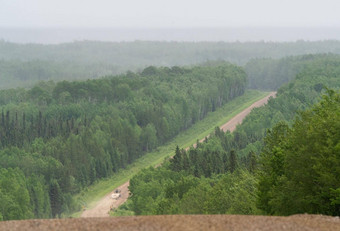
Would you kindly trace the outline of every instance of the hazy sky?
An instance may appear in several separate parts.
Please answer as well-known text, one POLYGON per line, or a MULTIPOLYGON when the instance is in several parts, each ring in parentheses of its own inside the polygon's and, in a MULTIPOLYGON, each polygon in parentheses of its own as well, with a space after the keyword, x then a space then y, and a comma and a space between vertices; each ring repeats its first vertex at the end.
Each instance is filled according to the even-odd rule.
POLYGON ((176 28, 199 27, 240 27, 263 26, 298 27, 340 27, 340 0, 217 0, 122 0, 118 1, 114 0, 0 0, 0 27, 83 27, 88 28, 99 27, 122 28, 176 28))

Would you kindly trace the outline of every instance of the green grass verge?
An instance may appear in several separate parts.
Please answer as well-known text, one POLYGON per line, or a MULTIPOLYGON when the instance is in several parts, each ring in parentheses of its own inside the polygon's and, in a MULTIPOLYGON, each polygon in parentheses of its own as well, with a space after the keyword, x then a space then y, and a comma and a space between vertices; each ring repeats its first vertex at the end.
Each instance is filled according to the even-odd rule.
MULTIPOLYGON (((245 94, 229 102, 214 112, 210 112, 204 119, 196 123, 192 127, 181 133, 165 145, 158 147, 155 151, 148 153, 123 169, 109 178, 100 180, 80 193, 74 196, 75 200, 83 204, 88 208, 92 208, 96 203, 99 200, 114 189, 126 182, 142 169, 151 166, 155 166, 163 162, 167 158, 174 154, 175 149, 177 145, 181 148, 186 148, 196 143, 197 139, 201 139, 213 132, 216 126, 220 126, 245 109, 258 100, 269 94, 268 92, 263 92, 252 90, 248 90, 245 94)), ((72 214, 71 217, 78 217, 81 215, 81 211, 72 214)))
POLYGON ((132 203, 130 199, 129 198, 126 202, 113 211, 111 210, 109 213, 110 216, 120 217, 123 216, 133 216, 135 215, 133 211, 130 208, 131 203, 132 203))

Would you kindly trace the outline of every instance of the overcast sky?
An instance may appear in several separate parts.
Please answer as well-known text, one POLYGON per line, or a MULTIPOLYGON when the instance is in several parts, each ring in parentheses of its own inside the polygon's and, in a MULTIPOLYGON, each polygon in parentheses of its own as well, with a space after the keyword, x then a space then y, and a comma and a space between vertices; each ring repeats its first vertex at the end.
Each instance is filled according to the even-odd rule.
POLYGON ((0 0, 0 27, 19 27, 24 28, 49 27, 70 28, 74 27, 91 28, 177 28, 200 27, 250 27, 254 26, 287 27, 340 27, 340 0, 216 0, 122 0, 118 1, 114 0, 0 0))

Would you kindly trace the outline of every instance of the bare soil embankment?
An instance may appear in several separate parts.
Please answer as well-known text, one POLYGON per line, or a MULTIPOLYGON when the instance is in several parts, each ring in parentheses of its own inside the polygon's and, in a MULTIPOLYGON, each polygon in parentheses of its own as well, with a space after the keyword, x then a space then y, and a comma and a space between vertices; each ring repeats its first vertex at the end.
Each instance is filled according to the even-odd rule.
POLYGON ((221 230, 226 231, 230 230, 237 231, 241 230, 254 231, 262 230, 265 231, 308 231, 312 230, 323 231, 340 231, 340 221, 339 217, 333 217, 318 215, 296 215, 288 217, 262 216, 228 215, 171 215, 165 216, 160 216, 117 217, 97 218, 56 219, 44 220, 5 221, 0 223, 0 230, 4 231, 7 230, 19 231, 26 230, 28 231, 33 230, 37 231, 48 230, 57 230, 62 231, 75 230, 98 230, 102 231, 123 230, 146 230, 150 231, 169 230, 221 230))

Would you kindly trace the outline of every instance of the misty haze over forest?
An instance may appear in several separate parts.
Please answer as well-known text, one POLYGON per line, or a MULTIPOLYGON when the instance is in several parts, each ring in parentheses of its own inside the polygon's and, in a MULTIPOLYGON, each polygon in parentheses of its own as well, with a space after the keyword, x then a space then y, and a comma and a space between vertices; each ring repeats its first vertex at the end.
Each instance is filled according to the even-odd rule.
POLYGON ((34 43, 51 44, 66 43, 76 41, 90 40, 101 41, 109 41, 113 42, 142 40, 143 41, 196 41, 209 41, 242 42, 255 41, 278 42, 304 40, 306 41, 329 40, 340 40, 340 27, 257 27, 201 28, 185 28, 174 29, 176 28, 144 29, 140 28, 134 29, 123 28, 119 29, 101 28, 15 28, 3 28, 0 28, 0 39, 10 42, 21 43, 34 43))

